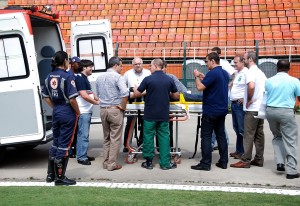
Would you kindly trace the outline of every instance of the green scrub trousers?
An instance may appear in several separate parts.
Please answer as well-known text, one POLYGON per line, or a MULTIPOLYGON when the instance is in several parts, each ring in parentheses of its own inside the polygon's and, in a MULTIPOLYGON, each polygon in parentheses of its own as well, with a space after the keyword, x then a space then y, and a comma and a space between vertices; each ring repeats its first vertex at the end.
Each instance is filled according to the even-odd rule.
POLYGON ((159 144, 160 167, 169 167, 170 165, 170 139, 169 122, 159 121, 152 121, 144 120, 144 124, 143 137, 144 135, 143 144, 143 149, 142 147, 143 154, 143 158, 147 158, 152 160, 154 158, 155 154, 154 149, 155 151, 154 144, 154 136, 157 135, 159 144))

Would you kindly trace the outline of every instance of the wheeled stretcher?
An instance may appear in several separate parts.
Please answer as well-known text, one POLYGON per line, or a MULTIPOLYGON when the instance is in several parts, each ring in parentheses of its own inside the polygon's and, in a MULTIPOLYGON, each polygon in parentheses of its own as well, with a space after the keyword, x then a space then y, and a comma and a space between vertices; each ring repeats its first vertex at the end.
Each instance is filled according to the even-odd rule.
MULTIPOLYGON (((171 148, 170 154, 175 162, 180 163, 181 161, 181 151, 178 145, 178 121, 186 121, 189 117, 190 113, 197 114, 198 118, 197 133, 196 139, 198 143, 199 127, 200 122, 200 118, 202 111, 202 102, 170 102, 170 121, 175 121, 175 147, 171 148)), ((139 115, 143 115, 144 111, 144 102, 138 102, 140 103, 127 104, 126 110, 125 112, 125 116, 132 116, 134 117, 131 123, 127 138, 126 145, 129 151, 125 161, 129 164, 133 164, 138 160, 137 155, 142 153, 142 145, 134 147, 132 143, 133 135, 138 116, 139 115)), ((196 150, 197 145, 194 149, 196 150)))

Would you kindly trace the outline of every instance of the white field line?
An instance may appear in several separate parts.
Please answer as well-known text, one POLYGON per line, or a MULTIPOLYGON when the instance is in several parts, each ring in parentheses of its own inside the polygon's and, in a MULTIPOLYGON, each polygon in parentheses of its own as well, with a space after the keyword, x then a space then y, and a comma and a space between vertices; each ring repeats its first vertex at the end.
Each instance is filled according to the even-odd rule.
MULTIPOLYGON (((128 183, 115 183, 93 182, 78 182, 73 186, 86 187, 95 187, 116 188, 120 188, 125 189, 129 188, 134 189, 155 189, 174 190, 197 191, 211 191, 232 192, 251 193, 270 194, 291 195, 295 196, 300 194, 300 190, 277 189, 259 188, 236 187, 216 186, 206 186, 184 185, 158 184, 150 184, 128 183)), ((0 186, 54 186, 54 183, 38 182, 0 182, 0 186)))

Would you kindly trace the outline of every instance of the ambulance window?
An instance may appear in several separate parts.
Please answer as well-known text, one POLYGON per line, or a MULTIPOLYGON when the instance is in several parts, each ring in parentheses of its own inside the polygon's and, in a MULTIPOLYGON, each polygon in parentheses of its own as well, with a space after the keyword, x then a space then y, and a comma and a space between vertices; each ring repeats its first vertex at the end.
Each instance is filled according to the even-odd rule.
POLYGON ((12 36, 8 36, 4 37, 0 37, 0 79, 4 80, 9 79, 14 79, 20 77, 24 77, 28 75, 28 71, 26 68, 26 64, 24 60, 24 45, 22 45, 22 41, 20 37, 12 36))
POLYGON ((78 39, 78 52, 79 52, 78 56, 82 59, 88 59, 94 62, 94 70, 97 71, 105 71, 107 67, 108 62, 107 61, 107 51, 105 41, 106 40, 102 37, 91 37, 89 38, 84 38, 78 39))

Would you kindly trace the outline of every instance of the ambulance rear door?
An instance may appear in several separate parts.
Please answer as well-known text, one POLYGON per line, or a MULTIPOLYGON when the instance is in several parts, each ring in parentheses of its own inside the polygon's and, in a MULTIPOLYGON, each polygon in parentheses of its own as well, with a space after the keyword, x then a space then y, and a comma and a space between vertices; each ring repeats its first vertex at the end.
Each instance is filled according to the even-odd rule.
MULTIPOLYGON (((94 62, 94 67, 93 74, 88 78, 91 83, 92 89, 96 94, 95 82, 97 78, 101 72, 106 72, 108 66, 108 62, 109 58, 113 56, 113 46, 112 39, 111 24, 108 19, 104 19, 100 20, 82 21, 75 22, 71 22, 71 56, 77 56, 81 59, 88 59, 94 62)), ((92 123, 100 123, 100 110, 99 106, 94 106, 93 112, 92 123)))
POLYGON ((42 141, 45 136, 45 131, 43 125, 43 118, 41 104, 41 99, 39 81, 36 60, 36 55, 29 17, 25 13, 20 12, 16 13, 0 14, 0 146, 16 145, 22 143, 32 143, 42 141))

